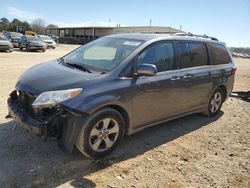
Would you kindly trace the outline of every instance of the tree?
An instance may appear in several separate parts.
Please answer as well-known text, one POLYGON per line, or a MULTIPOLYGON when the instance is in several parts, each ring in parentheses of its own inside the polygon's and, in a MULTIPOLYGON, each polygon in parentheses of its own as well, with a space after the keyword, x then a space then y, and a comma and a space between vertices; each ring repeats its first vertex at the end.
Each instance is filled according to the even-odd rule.
POLYGON ((49 24, 49 26, 48 24, 46 28, 52 28, 50 29, 55 28, 59 28, 59 26, 53 24, 49 24))
POLYGON ((10 24, 8 19, 4 17, 2 19, 1 17, 0 24, 0 31, 7 31, 9 28, 9 24, 10 24))
POLYGON ((15 31, 13 32, 17 31, 18 26, 21 26, 22 22, 19 20, 15 18, 14 18, 10 24, 9 25, 9 29, 7 30, 11 31, 15 31))
POLYGON ((24 23, 23 21, 21 25, 25 31, 30 31, 31 29, 31 28, 30 24, 26 21, 24 21, 24 23))
POLYGON ((45 25, 46 25, 44 20, 39 18, 34 20, 33 21, 31 25, 32 31, 36 32, 38 34, 45 34, 45 25))

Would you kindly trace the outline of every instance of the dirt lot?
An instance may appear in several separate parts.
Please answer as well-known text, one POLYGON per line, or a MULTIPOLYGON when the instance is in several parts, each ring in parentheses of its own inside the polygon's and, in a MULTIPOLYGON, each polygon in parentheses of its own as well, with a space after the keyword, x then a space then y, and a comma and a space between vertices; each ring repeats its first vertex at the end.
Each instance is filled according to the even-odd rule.
MULTIPOLYGON (((73 154, 66 153, 58 149, 56 140, 52 138, 44 144, 40 138, 19 128, 13 121, 4 118, 7 113, 6 102, 8 95, 13 89, 20 74, 33 65, 59 57, 78 46, 60 45, 56 50, 48 50, 44 53, 36 52, 26 52, 0 53, 0 170, 0 187, 98 187, 223 187, 250 187, 250 103, 236 99, 229 98, 222 108, 222 112, 216 117, 212 118, 204 117, 198 114, 189 116, 153 127, 126 138, 119 148, 111 155, 101 160, 88 160, 75 150, 73 154)), ((250 90, 250 60, 244 59, 235 59, 238 67, 235 86, 235 90, 250 90)))

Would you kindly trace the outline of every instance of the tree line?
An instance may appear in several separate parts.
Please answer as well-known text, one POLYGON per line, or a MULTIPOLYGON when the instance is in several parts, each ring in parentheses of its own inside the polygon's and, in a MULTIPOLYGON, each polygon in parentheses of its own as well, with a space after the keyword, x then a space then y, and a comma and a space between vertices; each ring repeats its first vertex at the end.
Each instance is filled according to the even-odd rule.
MULTIPOLYGON (((23 33, 23 35, 25 31, 32 31, 38 34, 45 34, 46 23, 43 19, 37 18, 39 19, 34 19, 31 24, 29 22, 25 21, 20 21, 19 19, 15 18, 11 21, 8 20, 8 19, 4 17, 0 19, 0 32, 8 31, 19 32, 23 33)), ((58 27, 58 26, 51 24, 46 27, 54 27, 54 28, 58 27)))

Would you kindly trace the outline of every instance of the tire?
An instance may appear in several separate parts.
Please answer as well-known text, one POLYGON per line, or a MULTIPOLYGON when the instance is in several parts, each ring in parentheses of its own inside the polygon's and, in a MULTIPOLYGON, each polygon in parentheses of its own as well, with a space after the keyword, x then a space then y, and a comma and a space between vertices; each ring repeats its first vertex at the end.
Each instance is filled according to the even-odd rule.
POLYGON ((80 130, 75 144, 79 151, 88 158, 95 159, 103 157, 111 153, 118 145, 122 140, 124 136, 125 128, 125 122, 123 116, 117 111, 111 108, 104 108, 99 110, 92 115, 87 118, 84 124, 80 130), (109 133, 112 131, 113 133, 109 133))
POLYGON ((221 88, 217 88, 214 92, 209 101, 208 104, 207 110, 204 112, 203 113, 204 115, 209 116, 214 116, 218 114, 221 108, 224 101, 225 96, 224 95, 223 90, 221 88))
POLYGON ((13 49, 9 49, 9 51, 8 49, 9 53, 13 52, 13 49))
POLYGON ((19 50, 22 51, 24 49, 21 47, 19 47, 19 50))
POLYGON ((47 49, 42 49, 42 52, 45 52, 46 50, 47 49))

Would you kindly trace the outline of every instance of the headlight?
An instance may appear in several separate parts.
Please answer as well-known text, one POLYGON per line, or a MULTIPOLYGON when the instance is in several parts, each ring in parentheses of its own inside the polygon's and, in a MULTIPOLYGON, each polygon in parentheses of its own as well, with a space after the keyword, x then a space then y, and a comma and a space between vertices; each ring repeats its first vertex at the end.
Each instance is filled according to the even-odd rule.
POLYGON ((79 95, 82 90, 82 88, 74 88, 76 89, 61 90, 55 91, 51 91, 45 92, 40 94, 33 103, 32 105, 34 108, 51 107, 52 107, 60 103, 73 98, 79 95))

